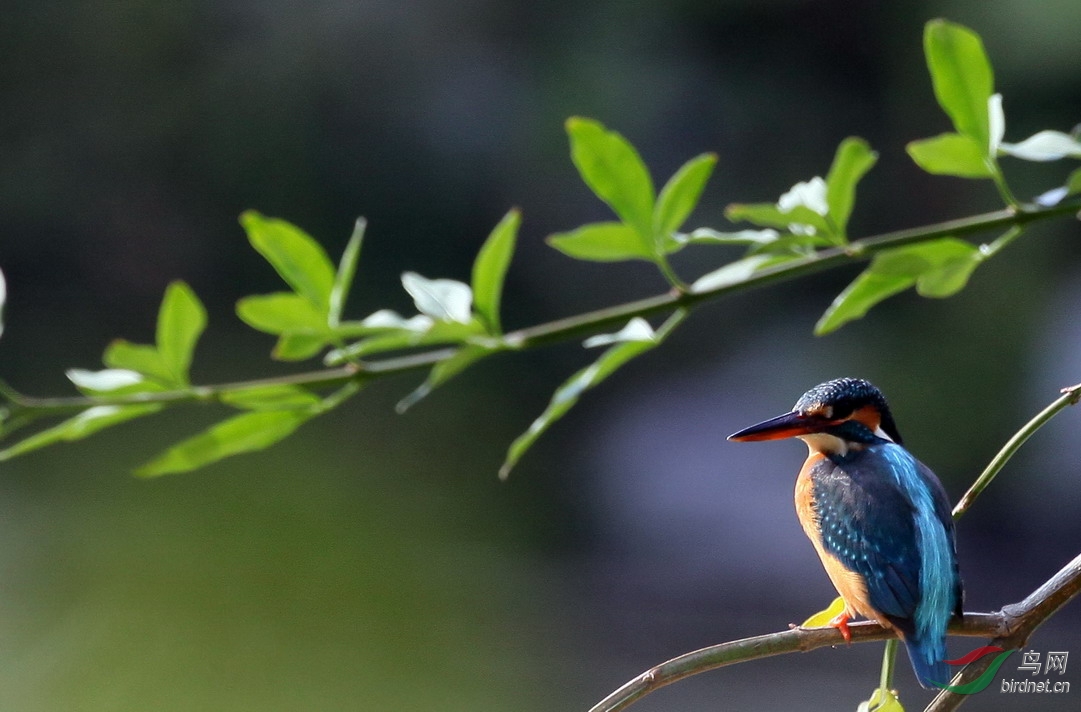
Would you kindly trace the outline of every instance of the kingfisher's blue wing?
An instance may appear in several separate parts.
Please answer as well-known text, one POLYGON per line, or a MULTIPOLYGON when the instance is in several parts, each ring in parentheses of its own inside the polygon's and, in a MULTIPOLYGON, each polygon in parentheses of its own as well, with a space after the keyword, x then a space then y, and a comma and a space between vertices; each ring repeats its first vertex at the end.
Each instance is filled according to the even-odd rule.
POLYGON ((837 558, 846 569, 856 572, 866 581, 868 603, 905 631, 909 633, 920 599, 920 554, 918 548, 913 504, 886 469, 895 465, 887 458, 881 457, 874 448, 868 448, 838 461, 823 460, 812 475, 814 506, 825 550, 837 558))

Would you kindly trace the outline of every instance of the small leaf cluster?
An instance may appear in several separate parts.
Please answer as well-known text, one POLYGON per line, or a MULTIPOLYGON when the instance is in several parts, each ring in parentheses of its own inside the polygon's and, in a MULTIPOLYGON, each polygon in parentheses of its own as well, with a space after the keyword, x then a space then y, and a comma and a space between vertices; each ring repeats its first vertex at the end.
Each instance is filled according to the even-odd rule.
POLYGON ((269 262, 291 290, 247 297, 238 302, 236 309, 238 317, 252 328, 277 336, 278 340, 272 353, 275 358, 290 361, 307 359, 322 351, 327 346, 364 330, 359 324, 341 323, 341 311, 355 274, 365 227, 364 221, 359 219, 336 270, 321 245, 300 229, 285 221, 265 217, 254 211, 247 211, 239 218, 252 247, 269 262))
POLYGON ((717 155, 706 153, 690 159, 670 178, 657 196, 650 175, 637 150, 620 134, 605 128, 599 121, 573 116, 565 125, 570 140, 572 160, 584 182, 602 200, 609 205, 620 220, 587 224, 569 232, 550 236, 547 243, 569 256, 584 260, 601 261, 644 260, 655 263, 673 286, 682 287, 682 283, 669 266, 667 256, 681 249, 687 242, 677 239, 677 233, 696 205, 717 161, 717 155))
MULTIPOLYGON (((1067 157, 1081 158, 1081 147, 1076 128, 1073 134, 1050 130, 1041 131, 1016 144, 1004 142, 1006 125, 1001 94, 994 93, 994 74, 980 37, 970 29, 944 20, 935 20, 926 25, 924 37, 925 53, 937 101, 952 121, 955 130, 935 137, 910 142, 906 149, 916 163, 928 173, 978 179, 993 179, 998 185, 1004 200, 1011 205, 1018 204, 1006 184, 998 158, 1008 156, 1031 161, 1052 161, 1067 157)), ((1081 171, 1075 170, 1066 181, 1066 190, 1058 198, 1077 192, 1081 171)))
POLYGON ((119 338, 108 345, 102 359, 106 368, 99 371, 69 369, 65 374, 79 391, 89 398, 128 396, 134 401, 123 405, 111 404, 91 405, 72 417, 22 440, 0 451, 0 461, 24 454, 58 442, 82 439, 108 427, 160 411, 166 404, 160 401, 139 402, 139 397, 190 389, 189 372, 196 344, 206 325, 206 310, 188 285, 178 281, 169 285, 158 314, 155 344, 135 344, 119 338))
MULTIPOLYGON (((994 73, 979 36, 966 27, 943 20, 933 20, 925 26, 924 49, 936 99, 953 124, 954 131, 910 142, 906 150, 917 165, 931 174, 993 180, 1008 208, 1015 209, 1022 207, 1009 188, 998 158, 1007 155, 1027 160, 1046 161, 1067 157, 1081 158, 1081 144, 1077 137, 1054 131, 1042 131, 1016 145, 1003 142, 1005 127, 1001 95, 994 93, 994 73)), ((870 265, 835 299, 816 326, 816 333, 824 334, 865 315, 870 308, 888 297, 914 287, 922 297, 946 298, 963 289, 974 270, 1020 235, 1019 227, 1013 227, 990 244, 975 245, 954 236, 885 251, 875 256, 870 265)), ((1062 187, 1051 190, 1035 200, 1041 206, 1055 205, 1066 197, 1081 192, 1081 170, 1074 170, 1062 187)))

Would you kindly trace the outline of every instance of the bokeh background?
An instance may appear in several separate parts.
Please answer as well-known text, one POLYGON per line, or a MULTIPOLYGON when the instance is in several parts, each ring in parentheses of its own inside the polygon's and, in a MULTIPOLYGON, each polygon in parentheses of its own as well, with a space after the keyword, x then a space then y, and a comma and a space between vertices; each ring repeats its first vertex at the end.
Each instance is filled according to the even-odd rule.
MULTIPOLYGON (((977 272, 968 290, 945 302, 900 295, 833 336, 813 338, 812 323, 858 269, 816 277, 704 307, 668 342, 589 395, 522 463, 506 484, 494 477, 506 446, 544 406, 554 386, 593 356, 576 344, 503 358, 465 374, 402 417, 392 407, 416 379, 386 381, 278 447, 186 475, 139 482, 128 472, 164 447, 222 417, 223 412, 192 407, 7 463, 0 470, 0 709, 27 712, 149 710, 583 710, 647 666, 705 644, 782 629, 829 603, 834 593, 796 522, 790 498, 802 444, 734 445, 724 435, 787 408, 807 387, 841 374, 870 377, 889 395, 906 441, 957 497, 1014 429, 1081 376, 1081 229, 1069 221, 1038 228, 977 272)), ((339 254, 358 214, 371 221, 350 316, 411 307, 397 280, 403 270, 464 280, 483 237, 511 205, 526 218, 505 296, 505 324, 518 327, 664 290, 646 266, 578 264, 543 245, 543 236, 606 216, 570 165, 562 121, 574 113, 599 118, 636 143, 658 180, 700 151, 717 151, 721 161, 692 224, 723 228, 727 202, 773 200, 794 183, 824 172, 840 139, 861 134, 882 154, 861 188, 851 232, 859 236, 998 208, 991 185, 922 175, 904 155, 904 142, 948 130, 922 63, 923 22, 943 15, 980 31, 994 63, 1012 140, 1081 121, 1081 4, 1068 0, 876 3, 851 1, 502 2, 498 0, 122 2, 6 0, 0 31, 0 260, 9 288, 0 376, 25 393, 69 394, 64 368, 94 368, 111 337, 150 342, 158 303, 169 279, 187 279, 211 313, 193 373, 201 383, 291 372, 267 360, 271 340, 244 328, 232 313, 237 297, 278 289, 274 273, 248 246, 235 218, 248 207, 298 223, 339 254)), ((1068 411, 1032 440, 961 524, 959 538, 970 609, 989 610, 1021 598, 1076 554, 1081 536, 1081 412, 1068 411)), ((851 709, 876 686, 880 645, 766 660, 697 677, 654 694, 635 709, 851 709)), ((1076 710, 1081 683, 1081 658, 1064 675, 1079 688, 1067 696, 1006 696, 993 687, 971 702, 980 709, 1076 710)), ((1081 610, 1071 605, 1036 635, 1031 649, 1081 651, 1081 610)), ((1017 193, 1029 197, 1061 183, 1067 167, 1006 165, 1017 193)), ((691 279, 736 254, 703 249, 680 254, 676 267, 691 279)), ((896 679, 911 710, 928 700, 903 662, 896 679)), ((1023 677, 1008 660, 998 677, 1023 677)))

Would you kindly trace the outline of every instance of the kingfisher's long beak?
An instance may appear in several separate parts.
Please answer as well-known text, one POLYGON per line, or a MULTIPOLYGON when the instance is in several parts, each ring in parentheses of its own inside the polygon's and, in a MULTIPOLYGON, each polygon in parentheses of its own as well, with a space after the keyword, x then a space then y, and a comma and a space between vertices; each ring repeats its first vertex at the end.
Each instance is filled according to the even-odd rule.
POLYGON ((781 439, 823 431, 830 423, 826 419, 793 411, 767 420, 743 429, 729 436, 728 441, 759 441, 781 439))

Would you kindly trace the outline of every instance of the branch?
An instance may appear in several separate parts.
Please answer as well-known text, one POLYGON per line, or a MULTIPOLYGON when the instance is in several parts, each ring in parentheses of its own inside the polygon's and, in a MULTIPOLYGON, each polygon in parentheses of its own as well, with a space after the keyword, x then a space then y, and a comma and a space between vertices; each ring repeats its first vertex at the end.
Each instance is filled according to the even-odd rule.
MULTIPOLYGON (((773 656, 835 646, 845 643, 841 633, 833 628, 806 629, 794 626, 789 630, 715 645, 682 655, 649 669, 628 682, 591 708, 590 712, 614 712, 625 709, 636 701, 661 688, 690 676, 730 665, 773 656)), ((953 636, 992 637, 994 644, 1010 649, 1022 647, 1035 629, 1081 592, 1081 554, 1021 602, 1005 606, 999 612, 987 613, 969 612, 951 622, 947 632, 953 636)), ((849 625, 853 644, 892 639, 895 634, 873 622, 867 621, 849 625)), ((943 692, 935 698, 925 712, 940 712, 955 709, 965 696, 943 692)), ((990 661, 989 655, 963 669, 955 684, 961 684, 978 676, 990 661)))
MULTIPOLYGON (((674 289, 666 293, 509 332, 491 346, 493 352, 532 348, 595 333, 614 326, 621 326, 633 316, 646 317, 795 278, 869 258, 885 250, 947 237, 1020 226, 1074 212, 1078 209, 1077 203, 1063 203, 1049 208, 1026 206, 1015 209, 1007 209, 859 239, 844 246, 822 250, 814 254, 759 271, 744 279, 710 288, 689 291, 674 289)), ((224 393, 247 388, 283 384, 315 388, 332 387, 426 369, 443 362, 458 353, 460 347, 450 346, 380 359, 362 361, 339 367, 278 377, 191 387, 187 389, 117 396, 44 398, 26 396, 0 382, 0 394, 15 410, 38 417, 74 413, 91 406, 157 403, 214 402, 224 393)))
POLYGON ((672 291, 668 293, 520 330, 506 335, 504 340, 513 348, 523 348, 564 340, 569 337, 594 333, 604 328, 621 325, 633 316, 646 316, 680 307, 689 307, 703 301, 742 292, 847 264, 854 260, 866 259, 886 250, 948 237, 955 237, 1004 228, 1019 227, 1032 222, 1077 211, 1078 203, 1043 208, 1008 209, 855 240, 844 246, 821 250, 812 255, 759 271, 745 279, 709 289, 687 292, 672 291))
POLYGON ((962 497, 953 510, 953 519, 958 519, 965 514, 977 498, 991 482, 1008 461, 1029 438, 1060 411, 1081 401, 1081 383, 1061 389, 1062 395, 1046 407, 1011 437, 962 497))

